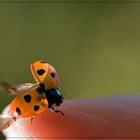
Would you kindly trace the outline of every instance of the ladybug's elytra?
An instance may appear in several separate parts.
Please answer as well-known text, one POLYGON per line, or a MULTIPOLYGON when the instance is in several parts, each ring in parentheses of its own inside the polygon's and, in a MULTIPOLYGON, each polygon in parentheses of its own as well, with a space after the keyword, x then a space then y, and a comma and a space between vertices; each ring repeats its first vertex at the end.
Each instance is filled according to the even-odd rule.
POLYGON ((34 77, 36 81, 40 86, 41 88, 46 90, 58 87, 59 83, 59 77, 58 73, 54 67, 47 63, 43 61, 36 61, 32 63, 30 67, 31 67, 31 70, 34 77))
MULTIPOLYGON (((50 108, 52 111, 60 113, 63 115, 65 115, 61 111, 56 109, 55 107, 60 105, 63 101, 64 98, 63 97, 58 88, 59 81, 59 77, 57 72, 54 67, 47 63, 42 61, 36 61, 31 64, 31 70, 34 77, 37 83, 34 84, 30 83, 25 83, 18 85, 16 85, 14 86, 4 82, 0 82, 0 91, 4 91, 9 92, 15 95, 15 96, 10 105, 10 109, 8 113, 9 116, 13 116, 8 119, 7 117, 7 122, 1 123, 0 124, 0 130, 9 126, 13 120, 13 119, 16 120, 19 118, 27 118, 31 117, 31 121, 32 120, 34 116, 41 114, 43 112, 48 108, 50 108), (11 121, 9 124, 9 119, 11 119, 11 121)), ((3 118, 1 117, 0 117, 1 120, 3 118)))
POLYGON ((36 115, 40 114, 45 111, 48 107, 48 101, 45 96, 45 95, 40 89, 40 87, 39 87, 35 89, 31 89, 26 91, 21 91, 20 95, 17 95, 12 101, 10 105, 10 109, 9 113, 14 115, 14 118, 18 117, 25 118, 32 117, 36 115))

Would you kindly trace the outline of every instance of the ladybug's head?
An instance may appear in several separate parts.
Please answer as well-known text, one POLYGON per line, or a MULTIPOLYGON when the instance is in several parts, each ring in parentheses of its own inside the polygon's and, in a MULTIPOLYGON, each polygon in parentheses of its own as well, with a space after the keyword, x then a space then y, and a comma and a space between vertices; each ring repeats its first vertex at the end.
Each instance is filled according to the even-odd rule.
POLYGON ((47 90, 45 92, 46 97, 48 101, 49 106, 47 107, 51 108, 54 104, 54 106, 60 106, 62 103, 64 99, 63 95, 61 94, 58 88, 55 88, 47 90))

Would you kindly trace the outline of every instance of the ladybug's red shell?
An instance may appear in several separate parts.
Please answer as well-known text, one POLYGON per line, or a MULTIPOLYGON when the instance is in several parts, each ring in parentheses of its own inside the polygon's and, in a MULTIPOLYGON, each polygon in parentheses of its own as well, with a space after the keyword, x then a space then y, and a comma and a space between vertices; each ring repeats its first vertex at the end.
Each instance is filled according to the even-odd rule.
POLYGON ((22 92, 13 99, 10 106, 10 110, 9 113, 14 116, 16 117, 17 116, 24 118, 26 118, 34 116, 39 114, 45 111, 48 106, 48 102, 47 99, 46 99, 44 94, 39 93, 36 89, 34 89, 25 91, 22 92))
POLYGON ((34 77, 36 81, 42 88, 46 90, 58 87, 59 83, 59 76, 55 68, 49 64, 45 62, 40 61, 36 61, 32 63, 31 66, 31 70, 34 77))

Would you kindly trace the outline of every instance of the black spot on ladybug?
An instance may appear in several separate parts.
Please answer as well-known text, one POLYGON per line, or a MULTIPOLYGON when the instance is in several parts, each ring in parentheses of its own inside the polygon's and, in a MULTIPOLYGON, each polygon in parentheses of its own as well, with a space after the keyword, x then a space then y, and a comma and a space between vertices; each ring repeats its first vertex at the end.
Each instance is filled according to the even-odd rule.
POLYGON ((34 111, 38 111, 39 109, 39 105, 35 105, 34 107, 34 111))
POLYGON ((42 75, 46 72, 45 71, 44 69, 39 69, 38 71, 37 69, 37 74, 41 76, 42 75))
POLYGON ((37 93, 39 94, 43 94, 44 92, 41 87, 37 87, 39 88, 36 88, 37 93))
POLYGON ((40 83, 39 85, 44 91, 45 87, 45 84, 44 83, 40 83))
POLYGON ((24 100, 28 103, 32 102, 31 101, 31 96, 29 94, 24 96, 24 100))
POLYGON ((51 75, 52 78, 55 78, 56 74, 55 76, 55 73, 52 72, 51 75))
POLYGON ((47 63, 45 61, 41 61, 40 63, 47 63))
POLYGON ((16 109, 17 114, 20 115, 22 114, 20 108, 18 106, 16 109))

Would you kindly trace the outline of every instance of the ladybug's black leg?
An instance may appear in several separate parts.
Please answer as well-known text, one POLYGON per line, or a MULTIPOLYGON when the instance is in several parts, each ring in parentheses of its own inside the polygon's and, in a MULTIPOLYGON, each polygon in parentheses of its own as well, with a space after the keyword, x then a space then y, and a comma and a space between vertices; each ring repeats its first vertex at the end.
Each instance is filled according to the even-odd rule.
POLYGON ((54 109, 56 108, 51 107, 51 110, 56 113, 61 113, 61 115, 65 116, 65 114, 60 110, 54 109))
POLYGON ((13 117, 14 121, 18 120, 16 118, 16 117, 13 117))
POLYGON ((34 117, 33 115, 31 118, 31 124, 32 124, 34 117))

